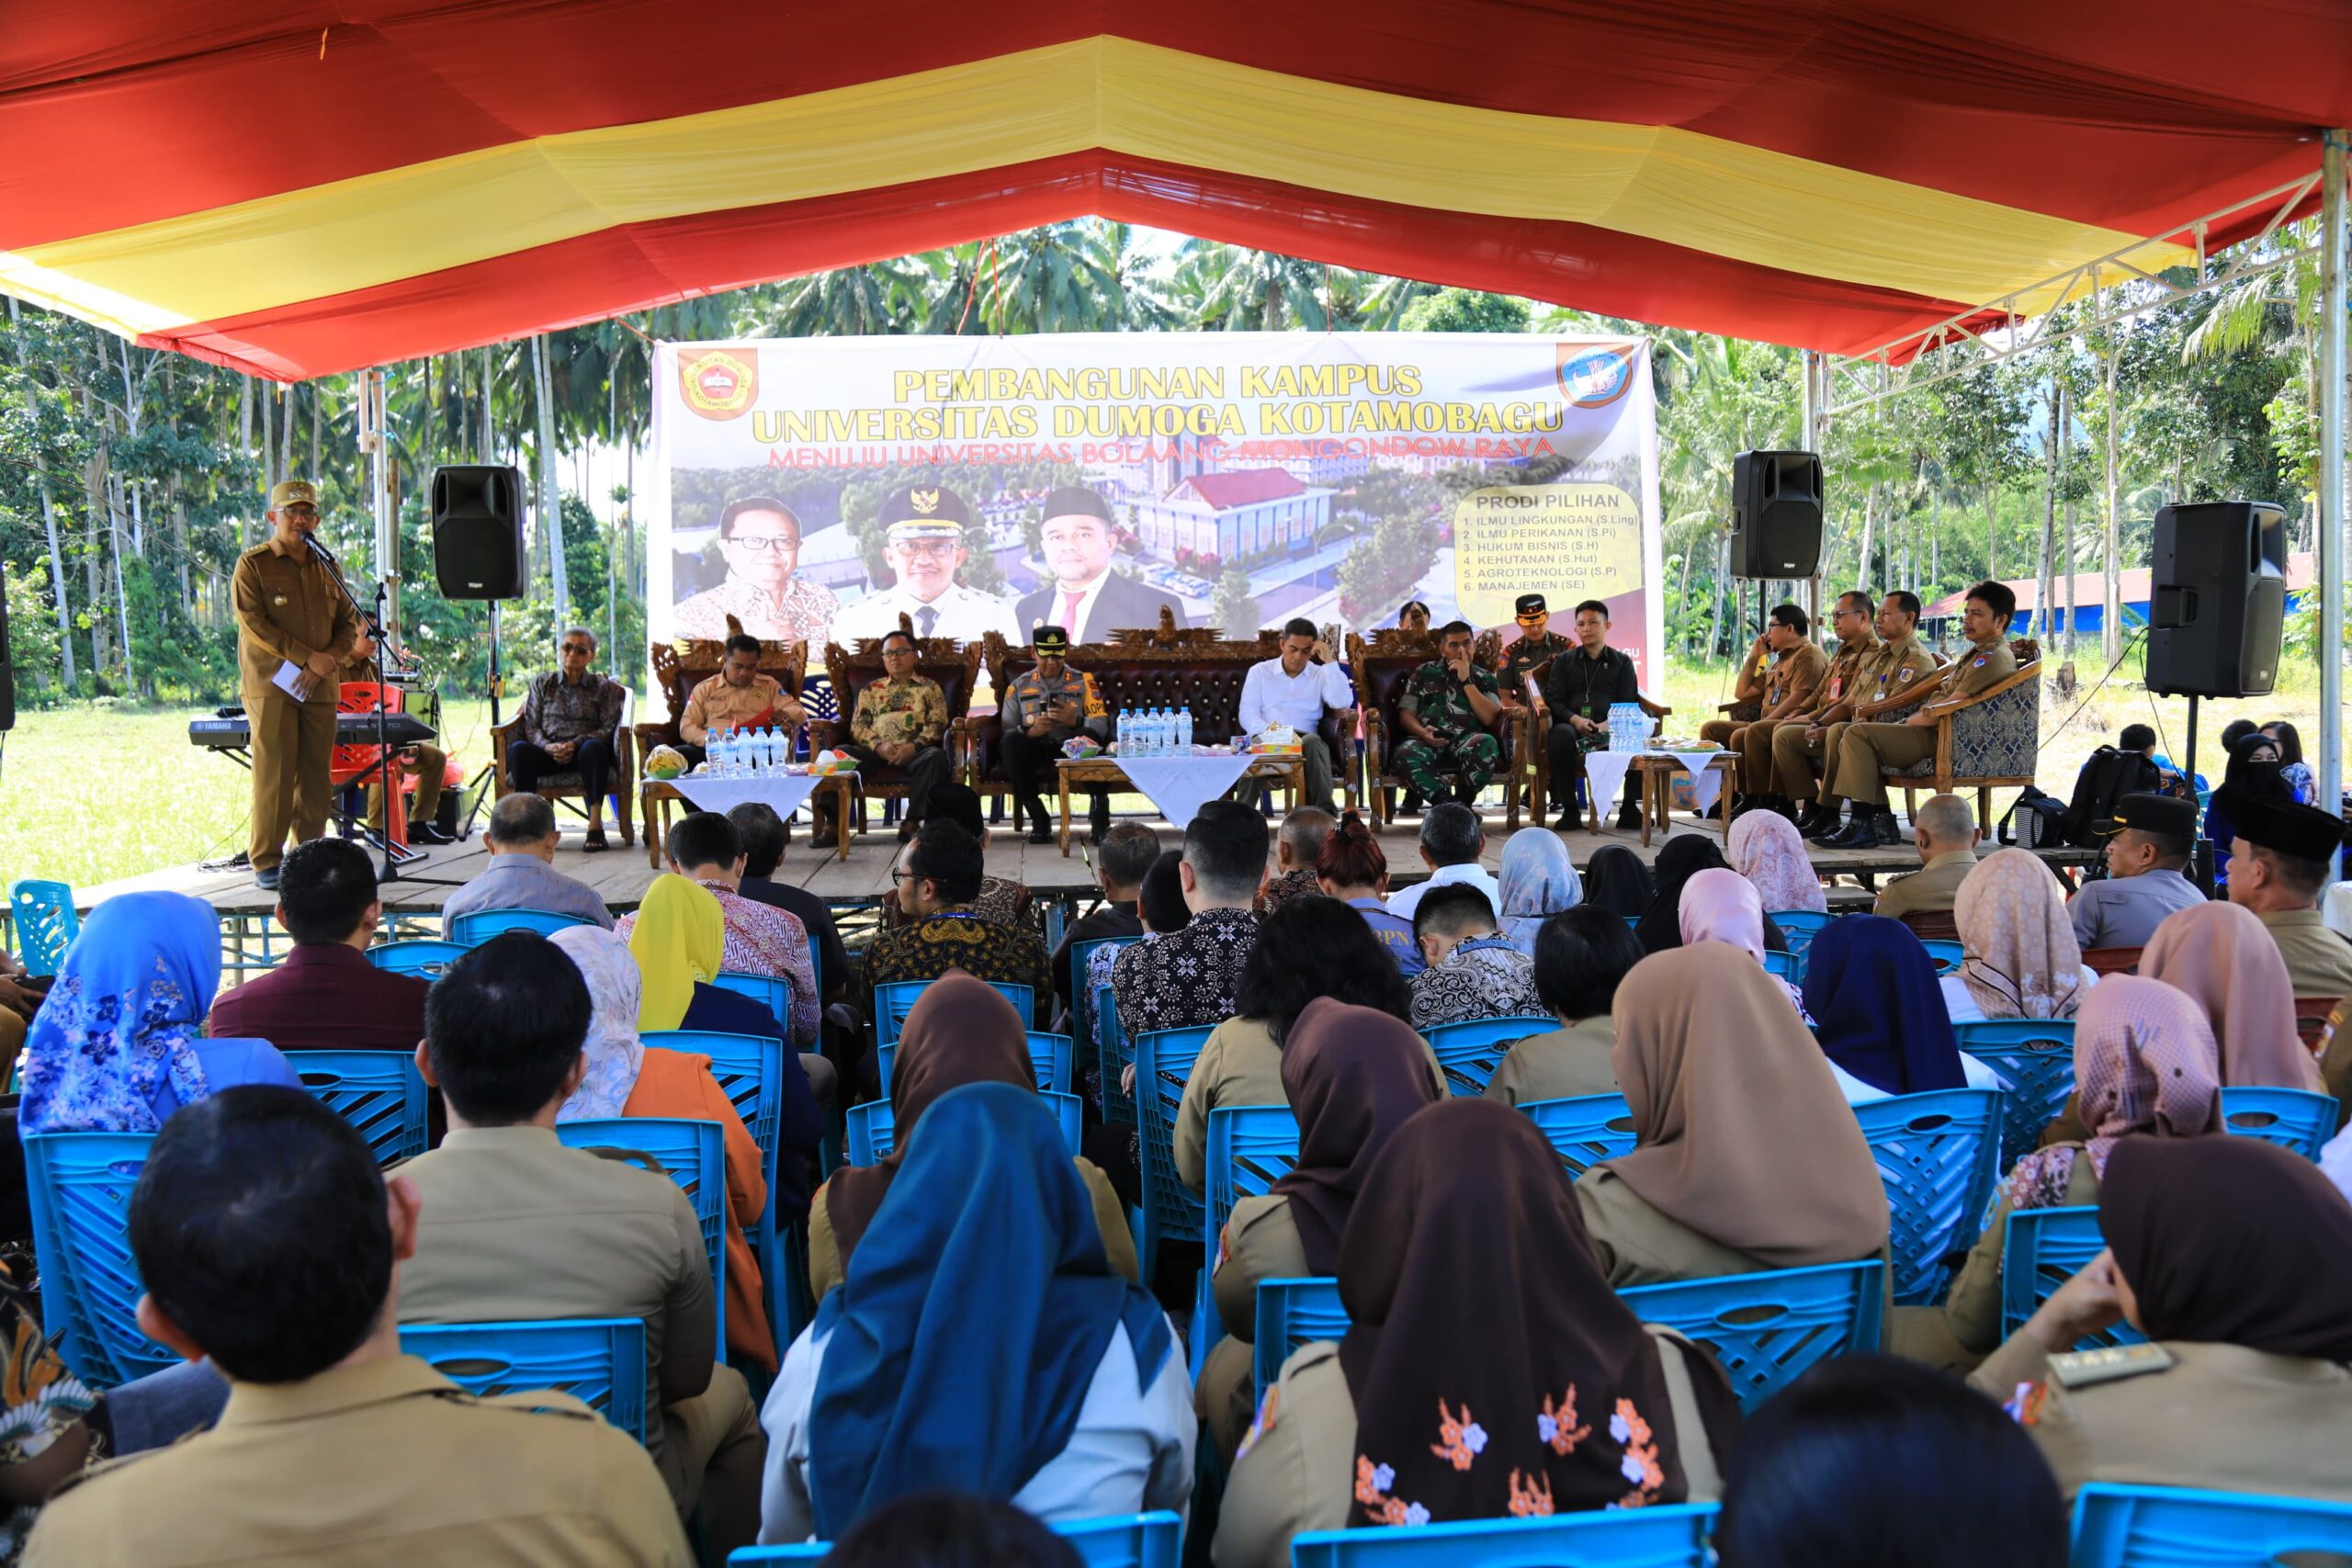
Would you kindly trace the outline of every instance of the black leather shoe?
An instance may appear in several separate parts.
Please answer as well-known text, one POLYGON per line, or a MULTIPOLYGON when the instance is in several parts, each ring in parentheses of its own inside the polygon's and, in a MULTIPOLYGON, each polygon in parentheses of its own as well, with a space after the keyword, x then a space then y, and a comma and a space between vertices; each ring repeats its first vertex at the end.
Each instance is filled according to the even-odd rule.
POLYGON ((1045 845, 1053 842, 1055 835, 1054 829, 1046 825, 1042 818, 1036 818, 1027 835, 1027 842, 1033 845, 1045 845))
POLYGON ((1622 831, 1638 831, 1643 824, 1639 807, 1621 807, 1615 818, 1615 827, 1622 831))
POLYGON ((1903 836, 1892 811, 1883 810, 1872 816, 1871 826, 1876 843, 1883 847, 1894 847, 1903 842, 1903 836))
POLYGON ((274 866, 255 873, 255 885, 262 890, 277 890, 280 883, 280 870, 274 866))
POLYGON ((1875 848, 1881 841, 1871 818, 1859 816, 1838 833, 1816 840, 1822 848, 1833 850, 1855 850, 1875 848))
POLYGON ((1816 802, 1806 802, 1794 820, 1801 836, 1809 836, 1815 833, 1834 831, 1839 819, 1834 811, 1825 812, 1816 802))
POLYGON ((1840 835, 1844 830, 1839 814, 1833 810, 1824 814, 1819 826, 1802 835, 1810 841, 1822 842, 1840 835))
POLYGON ((454 836, 443 832, 434 824, 427 822, 417 822, 408 825, 408 835, 413 841, 431 845, 447 845, 457 841, 454 836))

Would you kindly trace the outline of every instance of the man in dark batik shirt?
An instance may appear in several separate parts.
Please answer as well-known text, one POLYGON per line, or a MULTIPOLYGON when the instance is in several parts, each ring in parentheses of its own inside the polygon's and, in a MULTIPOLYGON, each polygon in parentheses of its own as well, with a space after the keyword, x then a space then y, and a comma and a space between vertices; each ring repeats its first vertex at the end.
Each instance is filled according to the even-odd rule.
POLYGON ((865 965, 870 984, 933 979, 954 967, 987 982, 1030 986, 1039 1016, 1026 1026, 1042 1029, 1052 1004, 1053 987, 1046 950, 1040 937, 1029 927, 983 918, 973 907, 982 880, 983 851, 978 840, 962 826, 941 816, 924 821, 900 853, 892 875, 901 910, 910 918, 906 925, 876 937, 865 965))
POLYGON ((1113 967, 1112 983, 1121 1028, 1129 1037, 1156 1030, 1213 1026, 1233 1016, 1235 993, 1242 966, 1256 941, 1260 921, 1252 908, 1267 880, 1269 836, 1263 818, 1252 808, 1227 799, 1204 804, 1187 827, 1180 873, 1192 919, 1184 928, 1125 949, 1113 967))

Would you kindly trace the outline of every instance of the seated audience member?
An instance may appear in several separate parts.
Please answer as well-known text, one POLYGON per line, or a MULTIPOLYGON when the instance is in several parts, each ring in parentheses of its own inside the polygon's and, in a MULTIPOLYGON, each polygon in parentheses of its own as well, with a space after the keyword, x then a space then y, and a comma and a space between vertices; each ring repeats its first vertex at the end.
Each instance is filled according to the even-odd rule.
MULTIPOLYGON (((1681 946, 1708 942, 1726 945, 1746 953, 1760 967, 1764 962, 1766 934, 1774 930, 1763 913, 1761 899, 1752 882, 1720 865, 1698 871, 1684 884, 1679 912, 1679 931, 1681 946)), ((1774 976, 1808 1027, 1813 1021, 1803 994, 1792 981, 1774 976)))
POLYGON ((1615 1037, 1611 1009, 1617 987, 1643 955, 1638 941, 1621 917, 1587 904, 1547 920, 1536 941, 1532 970, 1543 1010, 1560 1019, 1563 1028, 1526 1036, 1510 1046, 1484 1092, 1487 1098, 1520 1105, 1545 1100, 1620 1092, 1610 1059, 1615 1037))
POLYGON ((404 1165, 421 1206, 413 1255, 402 1273, 399 1315, 408 1324, 612 1317, 644 1319, 648 1359, 648 1445, 682 1519, 700 1509, 705 1535, 714 1555, 752 1540, 763 1442, 743 1374, 718 1360, 712 1272, 693 1206, 670 1176, 561 1145, 554 1132, 560 1110, 582 1086, 588 1068, 582 1047, 594 1011, 588 989, 571 958, 541 936, 512 931, 471 951, 435 983, 418 1064, 447 1101, 450 1129, 441 1146, 404 1165))
MULTIPOLYGON (((548 939, 572 961, 590 994, 593 1013, 583 1043, 584 1076, 556 1113, 558 1123, 620 1117, 667 1117, 716 1122, 722 1132, 728 1194, 725 1244, 728 1348, 774 1371, 777 1355, 767 1324, 761 1269, 744 1233, 757 1228, 769 1196, 762 1151, 715 1077, 707 1055, 645 1044, 637 1030, 643 987, 628 946, 615 934, 580 926, 559 931, 548 939)), ((786 1067, 780 1133, 777 1224, 789 1226, 808 1215, 805 1161, 816 1153, 824 1127, 814 1100, 786 1067)))
POLYGON ((2352 1503, 2352 1477, 2341 1461, 2352 1426, 2352 1210, 2307 1158, 2255 1137, 2218 1136, 2174 1140, 2128 1138, 2112 1152, 2099 1195, 2099 1227, 2109 1248, 2050 1297, 1974 1375, 1975 1385, 2030 1411, 2027 1429, 2054 1470, 2064 1496, 2093 1481, 2210 1489, 2352 1503), (2121 1321, 2132 1325, 2162 1350, 2135 1360, 2122 1376, 2093 1381, 2071 1346, 2121 1321), (2184 1425, 2184 1411, 2206 1417, 2184 1425))
POLYGON ((1681 944, 1681 903, 1683 889, 1691 877, 1707 869, 1728 869, 1728 863, 1712 835, 1696 833, 1668 840, 1656 858, 1654 892, 1634 931, 1646 953, 1656 953, 1681 944))
POLYGON ((1142 883, 1161 852, 1157 831, 1143 823, 1128 821, 1109 828, 1101 842, 1095 870, 1102 898, 1095 908, 1069 925, 1061 942, 1049 956, 1056 991, 1066 1012, 1079 1010, 1072 991, 1074 978, 1071 969, 1071 949, 1091 941, 1139 938, 1143 931, 1137 907, 1142 883))
POLYGON ((266 1038, 204 1036, 200 1032, 219 981, 220 932, 211 906, 191 897, 170 892, 137 892, 105 898, 87 915, 28 1032, 17 1125, 20 1134, 67 1132, 153 1132, 186 1105, 240 1083, 299 1086, 299 1077, 277 1048, 266 1038))
POLYGON ((1726 837, 1729 867, 1756 886, 1766 913, 1791 912, 1827 913, 1827 904, 1820 879, 1811 863, 1803 840, 1789 818, 1770 810, 1752 810, 1735 819, 1726 837))
POLYGON ((1261 928, 1254 903, 1267 878, 1267 829, 1256 810, 1228 799, 1205 803, 1186 827, 1179 868, 1185 902, 1192 917, 1182 930, 1123 951, 1113 966, 1113 984, 1121 1026, 1127 1037, 1156 1030, 1213 1026, 1234 1015, 1236 986, 1261 928))
POLYGON ((790 1349, 763 1409, 770 1438, 760 1534, 767 1543, 839 1538, 872 1513, 920 1490, 944 1488, 1008 1501, 1049 1522, 1187 1506, 1193 1479, 1195 1422, 1183 1355, 1159 1304, 1111 1268, 1098 1229, 1093 1200, 1072 1163, 1053 1114, 1030 1087, 981 1081, 947 1091, 930 1106, 847 1266, 844 1281, 790 1349))
POLYGON ((1300 1134, 1298 1163, 1264 1195, 1241 1199, 1233 1209, 1214 1259, 1214 1299, 1228 1337, 1212 1348, 1203 1368, 1196 1402, 1204 1424, 1228 1462, 1251 1418, 1256 1289, 1261 1280, 1336 1274, 1348 1213, 1377 1156, 1407 1118, 1447 1097, 1442 1080, 1432 1081, 1428 1044, 1403 1021, 1385 1012, 1325 998, 1302 1011, 1279 1060, 1283 1099, 1295 1110, 1300 1134))
POLYGON ((2277 743, 2256 730, 2250 730, 2226 747, 2229 754, 2221 787, 2213 792, 2207 807, 2204 836, 2211 840, 2215 887, 2226 889, 2236 831, 2233 821, 2261 803, 2291 803, 2294 795, 2281 775, 2277 743))
POLYGON ((294 942, 277 967, 222 994, 213 1002, 207 1031, 219 1036, 265 1039, 283 1050, 347 1048, 412 1051, 422 1031, 427 980, 377 969, 364 957, 382 916, 375 870, 366 852, 349 840, 322 839, 294 846, 282 862, 276 916, 294 942))
MULTIPOLYGON (((1160 852, 1138 886, 1136 910, 1141 932, 1136 946, 1184 928, 1191 920, 1191 911, 1185 900, 1182 872, 1182 852, 1178 849, 1160 852)), ((1126 950, 1126 946, 1097 948, 1090 957, 1085 985, 1091 997, 1112 983, 1114 964, 1126 950)))
POLYGON ((1539 824, 1521 830, 1507 841, 1498 878, 1498 904, 1495 906, 1498 933, 1518 951, 1532 957, 1539 931, 1548 919, 1577 906, 1584 889, 1559 834, 1539 824))
MULTIPOLYGON (((1191 1069, 1172 1128, 1172 1155, 1179 1178, 1197 1192, 1204 1184, 1208 1115, 1220 1106, 1286 1103, 1281 1064, 1291 1029, 1311 1003, 1328 998, 1404 1021, 1410 1006, 1410 992, 1362 920, 1337 901, 1319 897, 1293 900, 1263 921, 1236 985, 1233 1015, 1213 1029, 1191 1069)), ((1430 1078, 1442 1089, 1443 1080, 1430 1055, 1430 1078)))
POLYGON ((1850 1353, 1818 1362, 1747 1418, 1730 1460, 1713 1544, 1723 1568, 2066 1568, 2069 1520, 2049 1465, 2019 1427, 1994 1400, 1939 1373, 1891 1356, 1850 1353))
POLYGON ((2232 859, 2236 868, 2226 892, 2229 902, 2254 913, 2279 950, 2294 997, 2329 998, 2352 994, 2352 942, 2327 928, 2319 910, 2320 898, 2334 877, 2335 857, 2346 841, 2344 819, 2313 807, 2265 801, 2248 808, 2236 823, 2232 859))
POLYGON ((2081 950, 2143 947, 2164 919, 2207 899, 2185 874, 2190 864, 2197 829, 2194 802, 2151 793, 2123 795, 2116 803, 2114 818, 2096 827, 2106 838, 2104 852, 2107 877, 2085 884, 2069 901, 2069 919, 2081 950))
POLYGON ((752 801, 733 807, 726 814, 741 837, 745 866, 735 891, 743 898, 781 909, 799 921, 806 934, 815 940, 818 958, 816 979, 820 998, 839 991, 847 985, 850 963, 826 901, 801 886, 775 879, 786 850, 787 837, 785 821, 767 803, 752 801))
POLYGON ((641 1446, 569 1395, 547 1390, 474 1399, 399 1345, 398 1329, 420 1224, 420 1199, 406 1172, 386 1179, 360 1135, 300 1089, 246 1087, 218 1095, 169 1122, 157 1137, 131 1201, 129 1240, 144 1286, 140 1327, 191 1359, 207 1358, 228 1377, 226 1403, 218 1428, 88 1474, 51 1496, 33 1532, 26 1562, 67 1568, 273 1562, 315 1563, 458 1562, 517 1568, 557 1561, 683 1568, 694 1562, 676 1514, 641 1446))
POLYGON ((928 819, 900 852, 892 876, 907 925, 876 935, 865 957, 865 975, 870 985, 933 979, 952 969, 960 969, 982 980, 1032 987, 1040 1021, 1049 1016, 1053 993, 1049 962, 1042 940, 1028 927, 982 918, 972 907, 982 878, 983 852, 979 840, 945 815, 928 819))
POLYGON ((533 796, 542 777, 576 772, 582 784, 589 823, 583 848, 592 852, 608 848, 602 816, 619 764, 614 748, 628 694, 622 683, 588 669, 598 649, 594 634, 582 626, 565 629, 559 640, 559 669, 532 679, 521 712, 522 735, 508 746, 507 767, 515 792, 533 796))
POLYGON ((1533 979, 1532 959, 1497 933, 1492 906, 1479 890, 1463 885, 1439 888, 1421 900, 1415 915, 1415 933, 1427 966, 1411 980, 1410 1022, 1424 1033, 1440 1025, 1480 1020, 1532 1016, 1542 1011, 1533 979))
MULTIPOLYGON (((721 970, 784 979, 791 990, 787 1039, 797 1047, 813 1044, 819 1038, 822 1007, 805 929, 797 918, 783 909, 742 897, 737 888, 746 863, 741 840, 730 819, 721 814, 697 811, 684 817, 668 834, 664 847, 669 870, 708 891, 719 905, 724 931, 721 970)), ((633 912, 618 919, 615 929, 627 941, 639 915, 633 912)))
POLYGON ((1872 911, 1879 916, 1900 919, 1917 913, 1949 912, 1953 908, 1960 886, 1977 863, 1976 849, 1983 836, 1966 799, 1954 794, 1938 794, 1921 804, 1913 819, 1913 840, 1922 862, 1922 869, 1894 879, 1879 893, 1872 911))
POLYGON ((1629 921, 1640 919, 1648 909, 1655 894, 1650 871, 1629 847, 1611 844, 1595 851, 1585 871, 1583 905, 1597 908, 1629 921))
POLYGON ((2185 991, 2204 1013, 2220 1052, 2221 1081, 2226 1086, 2267 1086, 2317 1091, 2321 1085, 2310 1053, 2301 1043, 2295 1027, 2294 992, 2282 956, 2258 919, 2236 903, 2204 902, 2165 919, 2146 945, 2137 974, 2185 991))
POLYGON ((1967 1087, 2002 1090, 2005 1083, 1988 1066, 1960 1052, 1938 983, 1935 964, 1917 936, 1899 922, 1875 915, 1836 919, 1815 935, 1809 949, 1802 991, 1806 1011, 1849 1103, 1860 1104, 1894 1096, 1967 1087))
POLYGON ((871 1513, 833 1544, 823 1559, 830 1568, 1085 1568, 1085 1561, 1073 1544, 1027 1511, 999 1500, 944 1491, 913 1494, 871 1513))
POLYGON ((2315 775, 2304 758, 2299 732, 2292 723, 2281 720, 2262 725, 2261 732, 2271 739, 2278 750, 2281 781, 2287 787, 2292 800, 2298 804, 2312 805, 2315 803, 2317 785, 2315 775))
POLYGON ((1288 898, 1319 892, 1317 868, 1321 851, 1335 825, 1331 813, 1317 807, 1303 807, 1287 813, 1275 836, 1275 874, 1260 895, 1257 910, 1261 916, 1272 912, 1288 898))
POLYGON ((1582 1214, 1604 1274, 1615 1287, 1859 1260, 1884 1253, 1889 1214, 1873 1158, 1817 1044, 1785 1001, 1778 981, 1724 945, 1702 942, 1646 958, 1620 983, 1613 1008, 1617 1039, 1611 1060, 1638 1132, 1634 1151, 1592 1167, 1575 1185, 1582 1214))
POLYGON ((481 911, 527 908, 579 916, 610 931, 616 920, 600 896, 591 887, 551 868, 560 840, 553 807, 536 794, 514 793, 499 799, 490 812, 482 838, 488 857, 485 867, 465 885, 449 893, 442 907, 442 935, 449 938, 457 916, 481 911))
POLYGON ((1941 977, 1939 984, 1953 1023, 2005 1019, 2071 1019, 2098 977, 2085 966, 2057 879, 2036 855, 2014 847, 1987 855, 1963 880, 1955 900, 1954 919, 1965 954, 1960 972, 1941 977))
MULTIPOLYGON (((842 1281, 848 1261, 865 1235, 907 1156, 911 1136, 925 1111, 948 1091, 976 1082, 998 1082, 1035 1090, 1036 1084, 1023 1021, 1001 994, 969 975, 952 970, 926 987, 905 1020, 894 1051, 889 1099, 892 1113, 893 1148, 875 1165, 838 1169, 820 1188, 809 1216, 808 1263, 811 1295, 820 1303, 842 1281)), ((1102 1245, 1114 1270, 1131 1281, 1138 1276, 1137 1260, 1125 1210, 1103 1172, 1082 1156, 1074 1161, 1093 1209, 1102 1245)))
POLYGON ((1355 811, 1347 811, 1327 838, 1316 865, 1319 891, 1358 911, 1404 977, 1409 979, 1425 966, 1409 919, 1391 913, 1385 903, 1389 880, 1385 854, 1374 834, 1355 811))
MULTIPOLYGON (((970 907, 981 919, 1024 927, 1030 920, 1031 899, 1027 888, 1016 880, 984 874, 970 907)), ((949 782, 941 784, 933 793, 930 816, 952 821, 964 828, 985 852, 991 834, 984 820, 978 794, 964 784, 949 782)))
POLYGON ((94 1428, 100 1397, 78 1380, 42 1333, 34 1305, 0 1265, 0 1331, 10 1349, 12 1374, 0 1412, 8 1434, 0 1449, 0 1562, 17 1562, 44 1498, 109 1452, 94 1428))
POLYGON ((1485 847, 1484 829, 1475 810, 1457 802, 1441 802, 1425 812, 1419 834, 1419 853, 1430 874, 1426 880, 1390 895, 1386 904, 1391 913, 1410 920, 1423 895, 1437 886, 1466 883, 1487 895, 1491 909, 1500 902, 1499 884, 1480 863, 1485 847))
POLYGON ((2007 1219, 2014 1211, 2094 1204, 2114 1148, 2125 1138, 2190 1138, 2222 1131, 2218 1049, 2198 1007, 2181 993, 2153 979, 2118 975, 2102 983, 2085 1001, 2076 1023, 2074 1055, 2078 1111, 2086 1131, 2023 1155, 2008 1174, 1985 1227, 1940 1308, 1897 1308, 1892 1343, 1914 1359, 1955 1368, 1984 1355, 2000 1342, 2002 1263, 2007 1219))
POLYGON ((1352 1321, 1343 1341, 1307 1343, 1288 1358, 1243 1449, 1225 1496, 1213 1556, 1219 1568, 1283 1568, 1297 1533, 1355 1527, 1464 1521, 1710 1500, 1737 1431, 1738 1407, 1714 1360, 1677 1336, 1647 1329, 1611 1289, 1549 1145, 1523 1114, 1483 1100, 1455 1099, 1419 1111, 1393 1135, 1363 1180, 1342 1232, 1336 1273, 1352 1321))

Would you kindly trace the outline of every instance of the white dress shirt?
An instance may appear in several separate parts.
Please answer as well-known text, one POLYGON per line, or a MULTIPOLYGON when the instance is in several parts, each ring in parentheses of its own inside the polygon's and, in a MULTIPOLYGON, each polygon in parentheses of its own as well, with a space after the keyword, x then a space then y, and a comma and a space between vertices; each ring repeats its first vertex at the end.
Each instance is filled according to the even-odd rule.
POLYGON ((1492 907, 1499 913, 1500 900, 1498 880, 1479 863, 1473 862, 1437 868, 1427 881, 1405 888, 1392 895, 1385 904, 1390 912, 1405 919, 1411 919, 1424 893, 1430 888, 1452 883, 1465 883, 1478 887, 1487 895, 1492 907))
POLYGON ((1327 707, 1343 709, 1353 706, 1354 693, 1339 665, 1309 662, 1295 678, 1286 673, 1278 657, 1252 666, 1246 675, 1238 710, 1241 729, 1253 738, 1277 724, 1286 725, 1303 735, 1315 733, 1327 707))

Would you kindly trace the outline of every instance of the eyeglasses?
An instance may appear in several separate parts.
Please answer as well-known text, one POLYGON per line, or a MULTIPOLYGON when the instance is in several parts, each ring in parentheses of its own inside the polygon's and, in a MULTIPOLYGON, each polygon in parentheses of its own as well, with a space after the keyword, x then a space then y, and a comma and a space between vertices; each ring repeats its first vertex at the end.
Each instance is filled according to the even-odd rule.
POLYGON ((915 873, 893 866, 889 872, 889 878, 894 886, 902 883, 915 879, 915 873))
POLYGON ((578 654, 585 656, 593 655, 594 649, 591 645, 576 642, 567 642, 560 645, 560 651, 564 654, 578 654))
POLYGON ((882 656, 885 660, 900 659, 913 659, 916 650, 909 647, 899 646, 883 649, 882 656))
POLYGON ((784 553, 796 553, 800 547, 800 540, 786 536, 739 536, 729 538, 727 543, 743 547, 755 553, 774 551, 784 553))
POLYGON ((1853 607, 1839 607, 1833 610, 1833 618, 1843 618, 1849 616, 1861 617, 1866 615, 1866 612, 1859 608, 1853 607))
POLYGON ((912 540, 900 542, 894 547, 910 557, 942 559, 963 547, 956 542, 947 540, 912 540))
POLYGON ((317 519, 320 515, 319 509, 314 505, 307 503, 295 503, 277 509, 283 514, 297 518, 317 519))

